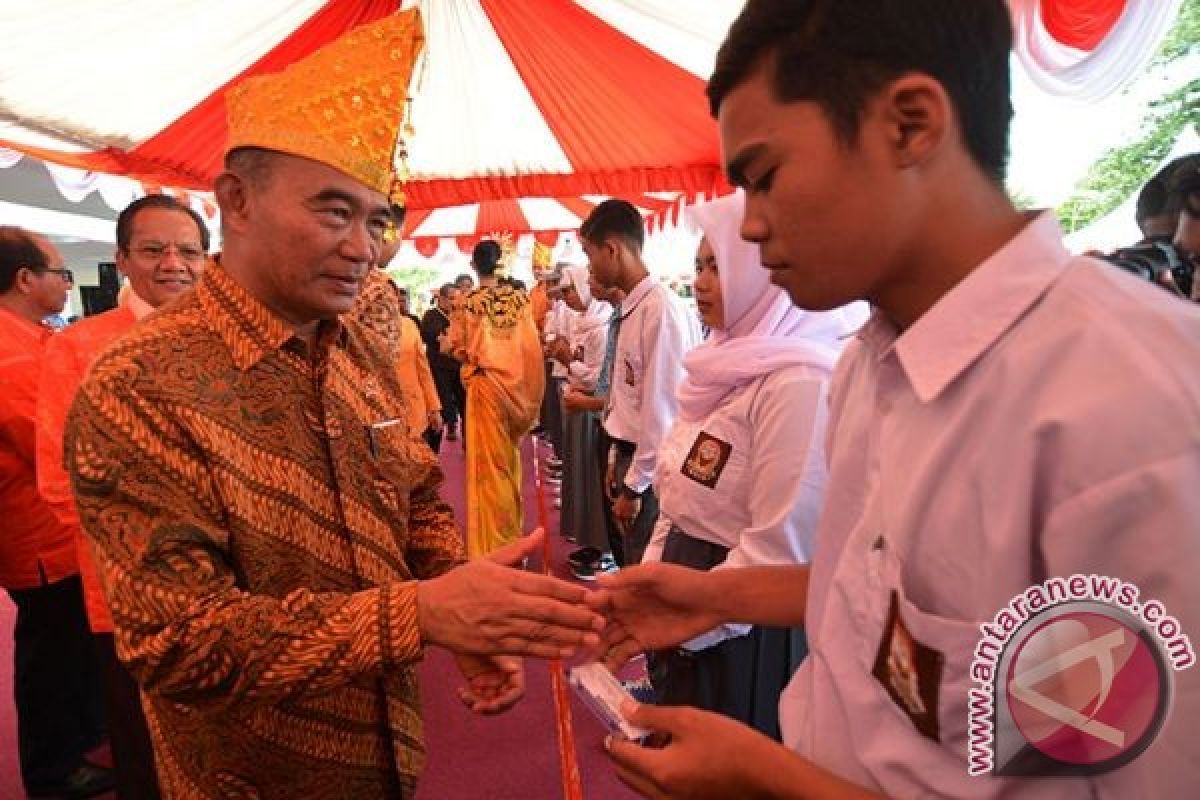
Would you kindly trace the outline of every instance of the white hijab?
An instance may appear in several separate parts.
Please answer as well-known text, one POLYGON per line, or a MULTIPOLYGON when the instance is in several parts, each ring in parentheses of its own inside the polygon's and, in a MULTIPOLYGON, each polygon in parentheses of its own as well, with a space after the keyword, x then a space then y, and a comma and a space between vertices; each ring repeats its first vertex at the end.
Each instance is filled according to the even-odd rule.
POLYGON ((573 312, 573 331, 579 335, 584 335, 599 327, 607 325, 613 313, 613 307, 608 303, 597 299, 592 295, 588 282, 588 268, 584 266, 575 266, 564 267, 560 286, 565 287, 570 284, 575 290, 585 307, 585 312, 573 312))
POLYGON ((684 357, 685 377, 678 390, 680 417, 688 421, 700 421, 713 412, 731 391, 778 370, 797 365, 813 366, 831 373, 849 335, 858 330, 868 317, 868 305, 860 302, 827 312, 810 312, 795 308, 785 291, 771 284, 767 270, 762 267, 759 247, 740 238, 740 230, 744 214, 744 195, 740 191, 691 210, 691 214, 715 253, 720 281, 725 329, 713 331, 707 340, 684 357))

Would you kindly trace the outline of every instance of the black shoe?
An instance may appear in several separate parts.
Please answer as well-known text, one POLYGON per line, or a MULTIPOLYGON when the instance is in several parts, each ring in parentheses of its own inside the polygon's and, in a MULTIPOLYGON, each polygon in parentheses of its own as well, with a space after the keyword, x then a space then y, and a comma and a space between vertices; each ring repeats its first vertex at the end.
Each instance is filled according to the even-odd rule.
POLYGON ((115 788, 115 778, 112 770, 84 762, 56 786, 42 787, 29 791, 29 800, 51 800, 80 800, 93 797, 111 791, 115 788))
POLYGON ((584 564, 589 564, 598 561, 603 554, 599 549, 591 546, 583 546, 571 552, 567 557, 567 561, 572 567, 584 564))

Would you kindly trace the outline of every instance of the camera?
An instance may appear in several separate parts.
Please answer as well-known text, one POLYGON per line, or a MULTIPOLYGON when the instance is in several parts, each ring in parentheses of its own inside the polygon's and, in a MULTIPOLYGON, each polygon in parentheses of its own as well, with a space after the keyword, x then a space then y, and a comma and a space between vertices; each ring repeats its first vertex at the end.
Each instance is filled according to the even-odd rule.
POLYGON ((1170 286, 1165 281, 1165 276, 1169 275, 1181 294, 1186 297, 1191 296, 1195 268, 1189 259, 1170 241, 1159 239, 1152 239, 1127 248, 1123 248, 1101 257, 1110 264, 1161 286, 1170 286))

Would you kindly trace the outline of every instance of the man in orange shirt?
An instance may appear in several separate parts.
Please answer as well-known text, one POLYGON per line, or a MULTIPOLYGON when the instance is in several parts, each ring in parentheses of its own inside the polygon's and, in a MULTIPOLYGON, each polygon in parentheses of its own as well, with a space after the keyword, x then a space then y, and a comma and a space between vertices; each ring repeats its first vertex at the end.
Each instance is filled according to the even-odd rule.
MULTIPOLYGON (((399 306, 399 342, 398 365, 407 413, 407 421, 410 432, 421 435, 435 453, 439 452, 443 429, 442 406, 427 356, 418 318, 409 312, 409 290, 396 286, 395 290, 399 306)), ((389 264, 400 248, 405 210, 402 206, 392 205, 392 225, 384 233, 380 256, 377 263, 381 266, 389 264)))
POLYGON ((211 236, 199 214, 169 195, 149 195, 130 204, 118 217, 116 263, 129 282, 119 307, 78 322, 50 339, 45 349, 39 393, 37 440, 37 473, 40 493, 57 518, 75 532, 88 621, 95 640, 103 685, 108 730, 120 798, 128 800, 159 797, 152 750, 136 683, 116 658, 112 622, 91 555, 82 536, 67 473, 62 464, 64 425, 72 401, 90 366, 101 353, 142 318, 190 289, 204 267, 211 236))
POLYGON ((0 227, 0 519, 4 519, 4 534, 0 538, 0 581, 17 607, 15 638, 15 689, 21 774, 28 795, 84 797, 112 788, 111 772, 87 763, 83 755, 102 741, 104 727, 95 653, 88 633, 72 527, 58 520, 37 492, 35 468, 35 415, 39 369, 50 331, 40 320, 63 309, 72 278, 59 253, 44 239, 16 227, 0 227))

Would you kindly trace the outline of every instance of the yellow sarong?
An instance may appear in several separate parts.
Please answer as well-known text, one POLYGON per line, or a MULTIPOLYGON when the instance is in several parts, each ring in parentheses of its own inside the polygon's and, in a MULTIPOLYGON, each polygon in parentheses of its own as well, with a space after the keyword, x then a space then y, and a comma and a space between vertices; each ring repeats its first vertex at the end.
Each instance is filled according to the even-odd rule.
POLYGON ((466 457, 467 550, 470 558, 481 557, 522 536, 522 517, 520 440, 532 427, 537 418, 544 391, 543 355, 526 293, 506 286, 479 288, 468 297, 461 319, 462 351, 464 355, 462 374, 467 396, 466 457))

